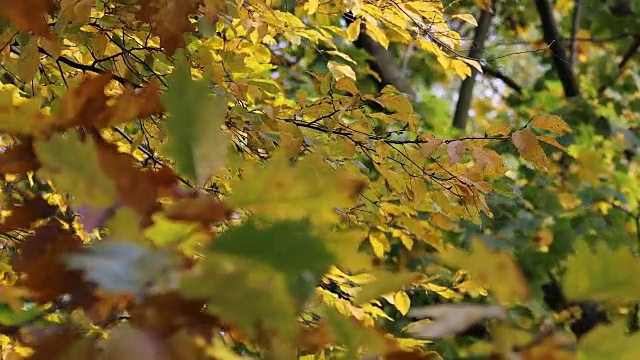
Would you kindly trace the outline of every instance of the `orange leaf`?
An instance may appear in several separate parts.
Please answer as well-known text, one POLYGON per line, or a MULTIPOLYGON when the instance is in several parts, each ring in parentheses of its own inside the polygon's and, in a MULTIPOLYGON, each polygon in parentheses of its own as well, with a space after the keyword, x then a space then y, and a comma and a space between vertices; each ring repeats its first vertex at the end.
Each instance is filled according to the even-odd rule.
POLYGON ((197 8, 197 2, 192 0, 139 0, 137 4, 140 6, 140 11, 136 14, 139 20, 150 23, 154 32, 159 36, 162 47, 167 55, 173 55, 176 49, 183 47, 185 43, 183 34, 194 30, 194 26, 189 20, 189 15, 194 14, 197 8))
POLYGON ((512 137, 512 141, 518 150, 522 158, 530 162, 537 167, 542 168, 546 168, 547 158, 535 135, 530 130, 521 130, 513 133, 512 137))
POLYGON ((40 166, 34 152, 32 142, 26 142, 14 146, 0 153, 0 173, 7 174, 25 175, 30 171, 35 171, 40 166))
POLYGON ((540 116, 533 119, 530 124, 531 126, 549 131, 556 134, 568 133, 572 132, 571 128, 569 127, 567 123, 558 116, 554 115, 547 115, 543 116, 540 116))
POLYGON ((481 147, 475 147, 471 149, 472 155, 474 158, 478 167, 482 170, 489 168, 496 174, 500 174, 504 173, 504 166, 503 161, 499 154, 492 150, 487 148, 481 147))
POLYGON ((31 32, 36 35, 52 40, 52 34, 45 18, 47 14, 53 7, 53 0, 22 0, 18 1, 14 0, 0 0, 0 16, 6 18, 19 30, 23 32, 31 32))
POLYGON ((449 157, 450 161, 450 164, 454 164, 460 161, 461 158, 464 154, 465 149, 466 151, 466 146, 463 141, 454 141, 447 144, 447 153, 449 157))

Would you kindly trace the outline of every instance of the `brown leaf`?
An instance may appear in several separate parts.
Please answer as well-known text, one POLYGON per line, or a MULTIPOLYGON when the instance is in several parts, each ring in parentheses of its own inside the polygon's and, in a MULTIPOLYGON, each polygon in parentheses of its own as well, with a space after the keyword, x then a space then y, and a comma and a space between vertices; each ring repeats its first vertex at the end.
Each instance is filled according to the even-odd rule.
POLYGON ((63 128, 83 124, 83 125, 104 122, 109 122, 103 119, 109 115, 105 110, 107 107, 107 97, 104 90, 105 87, 113 78, 111 74, 106 73, 93 77, 86 77, 80 85, 69 88, 63 97, 60 109, 57 118, 57 124, 63 128))
POLYGON ((47 337, 33 346, 35 351, 29 358, 32 360, 48 360, 64 358, 70 358, 69 355, 74 354, 73 359, 84 360, 92 359, 91 355, 93 352, 94 337, 85 338, 79 333, 69 330, 56 333, 47 337))
POLYGON ((97 228, 103 227, 107 220, 111 218, 115 214, 116 210, 122 205, 119 202, 109 207, 97 209, 89 205, 85 204, 78 206, 77 213, 80 217, 80 223, 83 227, 85 232, 90 232, 97 228))
POLYGON ((20 244, 17 258, 14 264, 14 269, 27 275, 19 280, 18 285, 26 287, 32 290, 34 300, 42 304, 55 300, 64 294, 72 294, 72 301, 71 308, 90 303, 94 300, 92 295, 94 286, 83 281, 80 271, 70 271, 63 262, 61 258, 63 255, 77 251, 82 247, 82 241, 75 235, 63 229, 58 221, 52 221, 37 229, 34 234, 24 239, 20 244))
POLYGON ((56 208, 48 204, 46 201, 39 197, 26 199, 21 205, 15 205, 10 208, 11 213, 0 225, 0 232, 6 232, 18 229, 26 229, 30 228, 32 224, 38 220, 48 218, 56 214, 56 208))
POLYGON ((116 98, 115 102, 112 106, 108 108, 108 116, 101 117, 98 121, 92 123, 98 128, 104 128, 130 122, 153 115, 158 115, 162 113, 164 109, 160 99, 160 95, 157 83, 151 82, 139 89, 127 89, 123 94, 116 98))
POLYGON ((136 15, 139 20, 150 23, 154 31, 160 38, 161 45, 167 55, 173 55, 176 49, 183 47, 185 43, 183 34, 194 31, 194 26, 189 20, 189 15, 194 14, 197 9, 197 1, 191 0, 139 0, 140 11, 136 15))
POLYGON ((53 6, 53 0, 23 0, 19 1, 13 0, 0 0, 0 16, 6 18, 19 30, 23 32, 31 32, 35 35, 49 39, 53 38, 45 17, 53 6))
POLYGON ((151 223, 151 215, 160 208, 157 199, 162 191, 166 191, 177 182, 177 177, 173 176, 166 170, 161 173, 150 171, 145 171, 136 166, 136 161, 131 155, 119 152, 115 146, 106 142, 100 135, 94 133, 94 138, 98 153, 98 157, 101 168, 107 177, 114 181, 116 188, 120 195, 122 202, 140 215, 143 223, 147 225, 151 223))
POLYGON ((474 158, 478 167, 483 171, 487 170, 488 167, 492 174, 502 175, 505 169, 503 161, 499 154, 492 150, 487 148, 481 147, 475 147, 471 149, 472 155, 474 158))
POLYGON ((0 154, 0 173, 5 174, 25 175, 30 171, 34 171, 38 169, 40 165, 35 155, 32 142, 30 141, 13 146, 0 154))
POLYGON ((523 158, 539 168, 545 168, 547 163, 547 158, 535 135, 530 130, 520 130, 513 133, 512 137, 512 141, 523 158))
POLYGON ((221 201, 215 199, 211 196, 202 194, 194 198, 188 198, 179 200, 165 207, 164 215, 171 220, 193 222, 199 222, 206 226, 220 221, 227 220, 231 214, 231 209, 221 201))
POLYGON ((463 141, 454 141, 447 144, 447 153, 449 157, 451 166, 452 165, 458 163, 461 159, 466 149, 466 146, 463 141))
POLYGON ((130 310, 131 317, 130 321, 132 325, 148 329, 164 337, 170 336, 181 329, 185 328, 191 333, 198 334, 207 338, 211 337, 215 331, 222 326, 218 318, 202 311, 204 304, 203 302, 183 299, 179 294, 171 292, 147 297, 144 302, 138 305, 130 310))

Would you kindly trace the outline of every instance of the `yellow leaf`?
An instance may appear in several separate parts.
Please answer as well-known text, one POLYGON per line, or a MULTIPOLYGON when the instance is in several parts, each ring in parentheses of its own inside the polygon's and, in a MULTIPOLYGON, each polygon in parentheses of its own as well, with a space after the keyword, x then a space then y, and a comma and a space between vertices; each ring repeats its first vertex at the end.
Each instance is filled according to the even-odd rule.
POLYGON ((487 148, 481 147, 475 147, 470 150, 474 158, 478 167, 483 171, 490 167, 492 173, 496 174, 500 174, 504 173, 504 165, 502 159, 499 154, 492 150, 487 148))
POLYGON ((567 151, 567 148, 562 145, 554 138, 548 135, 540 135, 536 137, 539 138, 537 139, 546 143, 564 151, 567 151))
POLYGON ((478 61, 470 59, 464 58, 461 60, 463 61, 470 66, 476 69, 479 73, 483 73, 483 71, 482 67, 478 61))
POLYGON ((463 141, 457 140, 458 141, 453 141, 447 144, 447 153, 449 157, 451 166, 452 165, 458 163, 463 155, 466 149, 466 146, 463 141))
POLYGON ((397 292, 394 296, 394 303, 396 308, 403 316, 407 314, 409 310, 411 304, 410 299, 406 292, 404 291, 399 291, 401 292, 397 292))
POLYGON ((369 236, 369 241, 373 249, 374 255, 378 258, 383 258, 384 256, 385 250, 389 249, 390 245, 384 233, 379 232, 375 232, 369 236))
POLYGON ((444 140, 436 138, 425 139, 427 140, 424 143, 420 144, 420 151, 422 155, 426 157, 431 155, 432 154, 436 151, 437 151, 440 146, 444 141, 444 140))
POLYGON ((358 18, 347 27, 347 40, 354 42, 358 37, 359 37, 361 25, 361 20, 362 19, 358 18))
POLYGON ((498 123, 493 123, 485 133, 489 136, 507 136, 511 133, 512 129, 510 125, 506 123, 502 122, 498 123))
POLYGON ((357 65, 357 62, 353 60, 350 56, 339 51, 331 50, 332 51, 327 51, 327 53, 333 55, 338 56, 347 61, 355 65, 357 65))
POLYGON ((319 4, 318 0, 309 0, 308 5, 308 14, 311 15, 315 13, 317 11, 319 4))
POLYGON ((640 263, 628 246, 621 246, 617 249, 612 249, 603 242, 598 242, 593 250, 586 242, 580 240, 575 247, 575 255, 569 257, 566 264, 566 272, 562 281, 564 291, 568 300, 589 300, 619 304, 625 304, 633 302, 640 298, 640 279, 637 275, 640 271, 640 263))
POLYGON ((345 76, 352 79, 352 80, 356 80, 356 76, 354 70, 350 66, 343 64, 338 63, 334 61, 328 61, 328 68, 331 73, 334 77, 334 78, 339 79, 345 76))
POLYGON ((336 82, 335 88, 338 90, 346 91, 350 93, 351 95, 355 95, 359 92, 355 83, 352 79, 345 77, 339 78, 336 82))
POLYGON ((628 360, 633 360, 637 359, 640 352, 640 333, 630 334, 627 331, 627 326, 624 320, 619 320, 611 324, 603 324, 598 326, 587 334, 578 344, 579 355, 581 359, 605 359, 628 360))
POLYGON ((456 73, 461 79, 465 79, 466 78, 472 74, 471 68, 464 62, 460 60, 456 59, 455 59, 451 61, 451 65, 456 73))
POLYGON ((386 35, 383 30, 378 27, 374 24, 367 22, 366 25, 366 30, 368 35, 374 40, 380 44, 383 48, 387 49, 389 45, 389 41, 386 35))
POLYGON ((363 286, 353 299, 354 304, 363 304, 382 296, 398 290, 418 280, 422 276, 417 273, 410 273, 406 272, 396 273, 383 272, 376 275, 376 280, 373 281, 363 286))
POLYGON ((28 43, 21 49, 20 58, 17 67, 17 74, 21 81, 28 83, 33 79, 38 70, 40 63, 40 55, 38 50, 37 37, 32 37, 28 43))
POLYGON ((549 131, 556 134, 571 133, 572 131, 568 124, 558 116, 554 115, 547 115, 543 116, 540 116, 533 119, 530 124, 531 126, 549 131))
POLYGON ((454 248, 447 250, 439 255, 440 260, 446 264, 455 268, 468 270, 472 280, 489 290, 500 302, 524 301, 530 296, 529 286, 521 270, 512 255, 503 251, 492 251, 479 237, 472 239, 472 251, 468 253, 462 250, 454 248), (491 258, 491 262, 486 260, 491 258))
POLYGON ((547 158, 535 135, 530 130, 520 130, 513 133, 512 137, 512 141, 523 158, 539 168, 545 168, 547 163, 547 158))
POLYGON ((488 11, 491 9, 492 4, 492 0, 475 0, 477 6, 478 6, 482 9, 488 11))
POLYGON ((452 16, 453 19, 458 19, 468 23, 472 25, 477 27, 479 25, 478 24, 475 18, 470 14, 457 14, 452 16))

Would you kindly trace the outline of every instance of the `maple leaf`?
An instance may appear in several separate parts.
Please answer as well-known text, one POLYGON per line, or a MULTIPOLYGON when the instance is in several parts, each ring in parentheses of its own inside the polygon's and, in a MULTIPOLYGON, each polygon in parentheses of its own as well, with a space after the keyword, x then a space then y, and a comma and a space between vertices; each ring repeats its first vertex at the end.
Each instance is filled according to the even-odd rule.
POLYGON ((25 176, 28 172, 37 170, 40 165, 34 152, 32 141, 26 141, 13 146, 0 153, 0 173, 7 174, 11 174, 25 176))
POLYGON ((7 210, 11 211, 10 215, 3 219, 2 223, 0 223, 0 232, 6 232, 18 229, 28 229, 35 222, 39 220, 46 219, 56 214, 56 208, 48 204, 42 197, 26 198, 20 206, 14 205, 7 210))
POLYGON ((240 257, 226 254, 209 253, 205 261, 194 276, 184 278, 180 288, 180 293, 188 299, 205 299, 207 304, 206 311, 211 314, 238 325, 254 339, 257 334, 255 326, 259 322, 267 329, 274 331, 285 339, 293 339, 297 333, 296 322, 297 312, 295 302, 289 291, 284 274, 280 273, 269 266, 261 263, 240 257))
POLYGON ((61 228, 60 223, 56 221, 52 221, 36 230, 34 234, 24 239, 18 249, 19 255, 14 265, 16 271, 24 273, 26 277, 20 280, 19 284, 32 290, 34 300, 42 304, 55 300, 61 294, 72 294, 72 308, 79 305, 88 306, 96 300, 92 294, 93 287, 82 280, 79 272, 69 269, 62 261, 62 256, 79 250, 82 245, 81 240, 76 236, 61 228))
POLYGON ((246 208, 262 216, 277 219, 297 219, 308 217, 314 222, 324 222, 332 220, 337 216, 335 211, 337 207, 349 205, 364 186, 364 182, 357 178, 349 177, 344 173, 334 172, 325 165, 320 158, 311 156, 301 160, 293 168, 285 153, 280 152, 275 154, 266 166, 262 168, 257 167, 248 169, 241 180, 234 181, 232 185, 233 193, 227 201, 231 205, 246 208))
POLYGON ((85 77, 79 85, 71 87, 65 93, 56 118, 56 123, 63 128, 69 127, 74 125, 87 124, 94 122, 103 122, 100 119, 106 116, 104 111, 107 107, 107 98, 104 90, 107 85, 113 78, 112 74, 107 73, 92 77, 85 77))
POLYGON ((311 232, 310 223, 304 221, 284 221, 264 226, 260 226, 253 222, 248 223, 224 233, 217 238, 208 246, 208 251, 232 255, 263 263, 282 273, 290 292, 301 305, 310 296, 323 274, 327 272, 336 259, 335 255, 327 249, 322 238, 311 232))
POLYGON ((26 1, 0 0, 0 16, 7 18, 17 28, 21 31, 26 32, 32 32, 36 35, 49 39, 53 37, 45 17, 48 12, 53 8, 54 4, 53 0, 32 0, 26 1))
POLYGON ((106 142, 100 135, 94 134, 93 138, 97 148, 97 157, 99 166, 104 175, 113 182, 119 195, 119 200, 132 209, 140 216, 141 224, 150 225, 152 213, 160 208, 157 200, 159 196, 176 185, 178 179, 173 172, 165 168, 160 171, 144 170, 135 165, 136 161, 131 155, 119 152, 115 146, 106 142))
POLYGON ((88 204, 97 207, 108 207, 117 200, 117 194, 115 186, 109 179, 105 177, 99 166, 95 143, 89 137, 84 142, 80 142, 76 132, 71 132, 66 135, 55 135, 47 141, 39 141, 34 144, 35 151, 43 166, 38 170, 38 174, 44 179, 52 179, 59 190, 73 193, 76 201, 81 204, 88 204))
POLYGON ((201 185, 217 172, 224 164, 225 151, 228 143, 222 133, 221 127, 224 122, 227 111, 227 103, 224 97, 212 93, 208 84, 204 81, 192 80, 189 66, 183 58, 167 79, 169 90, 161 97, 170 115, 165 124, 169 138, 165 148, 167 153, 175 161, 178 172, 201 185))
POLYGON ((177 48, 184 47, 184 39, 183 34, 194 31, 194 26, 189 20, 189 15, 195 13, 198 2, 193 0, 138 0, 138 5, 140 5, 140 11, 135 15, 142 21, 152 24, 152 29, 160 38, 161 44, 167 55, 173 55, 177 48))
POLYGON ((486 287, 502 302, 523 301, 527 299, 530 295, 528 283, 519 267, 511 255, 502 251, 493 252, 480 238, 474 238, 472 242, 472 253, 467 253, 456 248, 449 249, 437 256, 447 265, 468 270, 471 275, 473 280, 486 287), (486 263, 488 258, 492 259, 491 263, 486 263))
POLYGON ((174 264, 170 257, 164 252, 157 250, 151 250, 129 243, 111 240, 101 242, 90 247, 81 252, 67 255, 63 259, 71 269, 82 271, 86 279, 97 284, 104 292, 127 293, 139 296, 152 291, 154 286, 162 286, 165 274, 170 271, 174 264))
POLYGON ((598 243, 594 253, 584 241, 580 241, 576 246, 574 255, 568 259, 566 272, 563 279, 563 289, 568 299, 577 300, 587 300, 604 301, 623 304, 640 299, 640 281, 636 275, 640 270, 640 263, 633 255, 628 247, 621 247, 617 250, 613 250, 603 243, 598 243))

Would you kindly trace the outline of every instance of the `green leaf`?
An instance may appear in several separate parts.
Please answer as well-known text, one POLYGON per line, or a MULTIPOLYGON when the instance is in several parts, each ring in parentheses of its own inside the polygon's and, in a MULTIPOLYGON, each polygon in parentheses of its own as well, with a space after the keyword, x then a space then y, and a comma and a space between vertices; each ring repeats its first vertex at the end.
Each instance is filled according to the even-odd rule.
POLYGON ((225 232, 210 245, 208 251, 227 254, 262 263, 282 273, 290 293, 301 305, 313 292, 318 282, 336 260, 335 255, 327 249, 322 238, 312 234, 309 221, 284 221, 262 227, 258 226, 255 222, 249 222, 240 227, 225 232))
POLYGON ((637 359, 640 352, 640 334, 637 333, 632 335, 627 334, 625 321, 618 321, 612 324, 600 325, 586 335, 578 344, 579 358, 582 360, 598 360, 605 359, 628 360, 633 360, 637 359))
POLYGON ((41 309, 34 307, 28 310, 22 310, 16 313, 8 304, 0 304, 0 324, 5 326, 9 326, 18 325, 30 322, 33 319, 37 317, 42 313, 41 309))
POLYGON ((623 246, 616 250, 611 249, 601 241, 596 245, 595 252, 591 251, 586 243, 582 241, 576 244, 575 254, 568 259, 566 272, 564 277, 563 288, 568 299, 575 300, 583 300, 604 301, 624 304, 640 300, 640 263, 633 255, 630 248, 623 246))
POLYGON ((100 168, 95 145, 90 138, 86 138, 84 142, 80 142, 78 135, 75 131, 67 134, 56 134, 47 141, 39 141, 34 144, 35 152, 43 166, 38 171, 38 175, 44 179, 52 179, 58 191, 71 193, 77 203, 90 205, 97 208, 110 206, 117 200, 118 196, 115 186, 103 173, 100 168))
POLYGON ((207 299, 206 311, 241 326, 252 337, 256 335, 255 324, 261 324, 267 329, 275 331, 285 338, 291 339, 295 336, 297 327, 297 313, 294 299, 289 295, 285 277, 271 267, 246 259, 235 256, 222 254, 208 254, 204 263, 198 270, 195 276, 186 278, 182 282, 180 290, 185 297, 195 299, 207 299))
POLYGON ((189 179, 202 185, 224 165, 227 141, 223 135, 220 127, 223 125, 227 111, 227 102, 224 97, 213 94, 209 84, 203 80, 192 80, 190 68, 186 61, 182 59, 171 74, 167 77, 168 89, 161 100, 170 114, 165 124, 168 137, 165 151, 175 162, 176 170, 189 179))
POLYGON ((262 216, 272 219, 298 219, 309 217, 314 222, 325 222, 337 219, 336 207, 348 205, 358 192, 361 184, 358 180, 349 179, 342 173, 334 172, 316 156, 310 156, 300 161, 294 166, 284 152, 278 152, 273 157, 264 167, 257 167, 249 168, 243 175, 242 180, 236 180, 232 185, 233 193, 228 200, 231 205, 246 208, 262 216))
POLYGON ((66 263, 72 269, 83 271, 85 278, 97 284, 104 292, 129 293, 137 295, 148 293, 151 287, 165 285, 164 281, 169 281, 166 275, 172 268, 174 264, 172 260, 165 252, 158 250, 151 250, 132 243, 115 241, 102 241, 90 247, 85 252, 65 256, 66 263))

